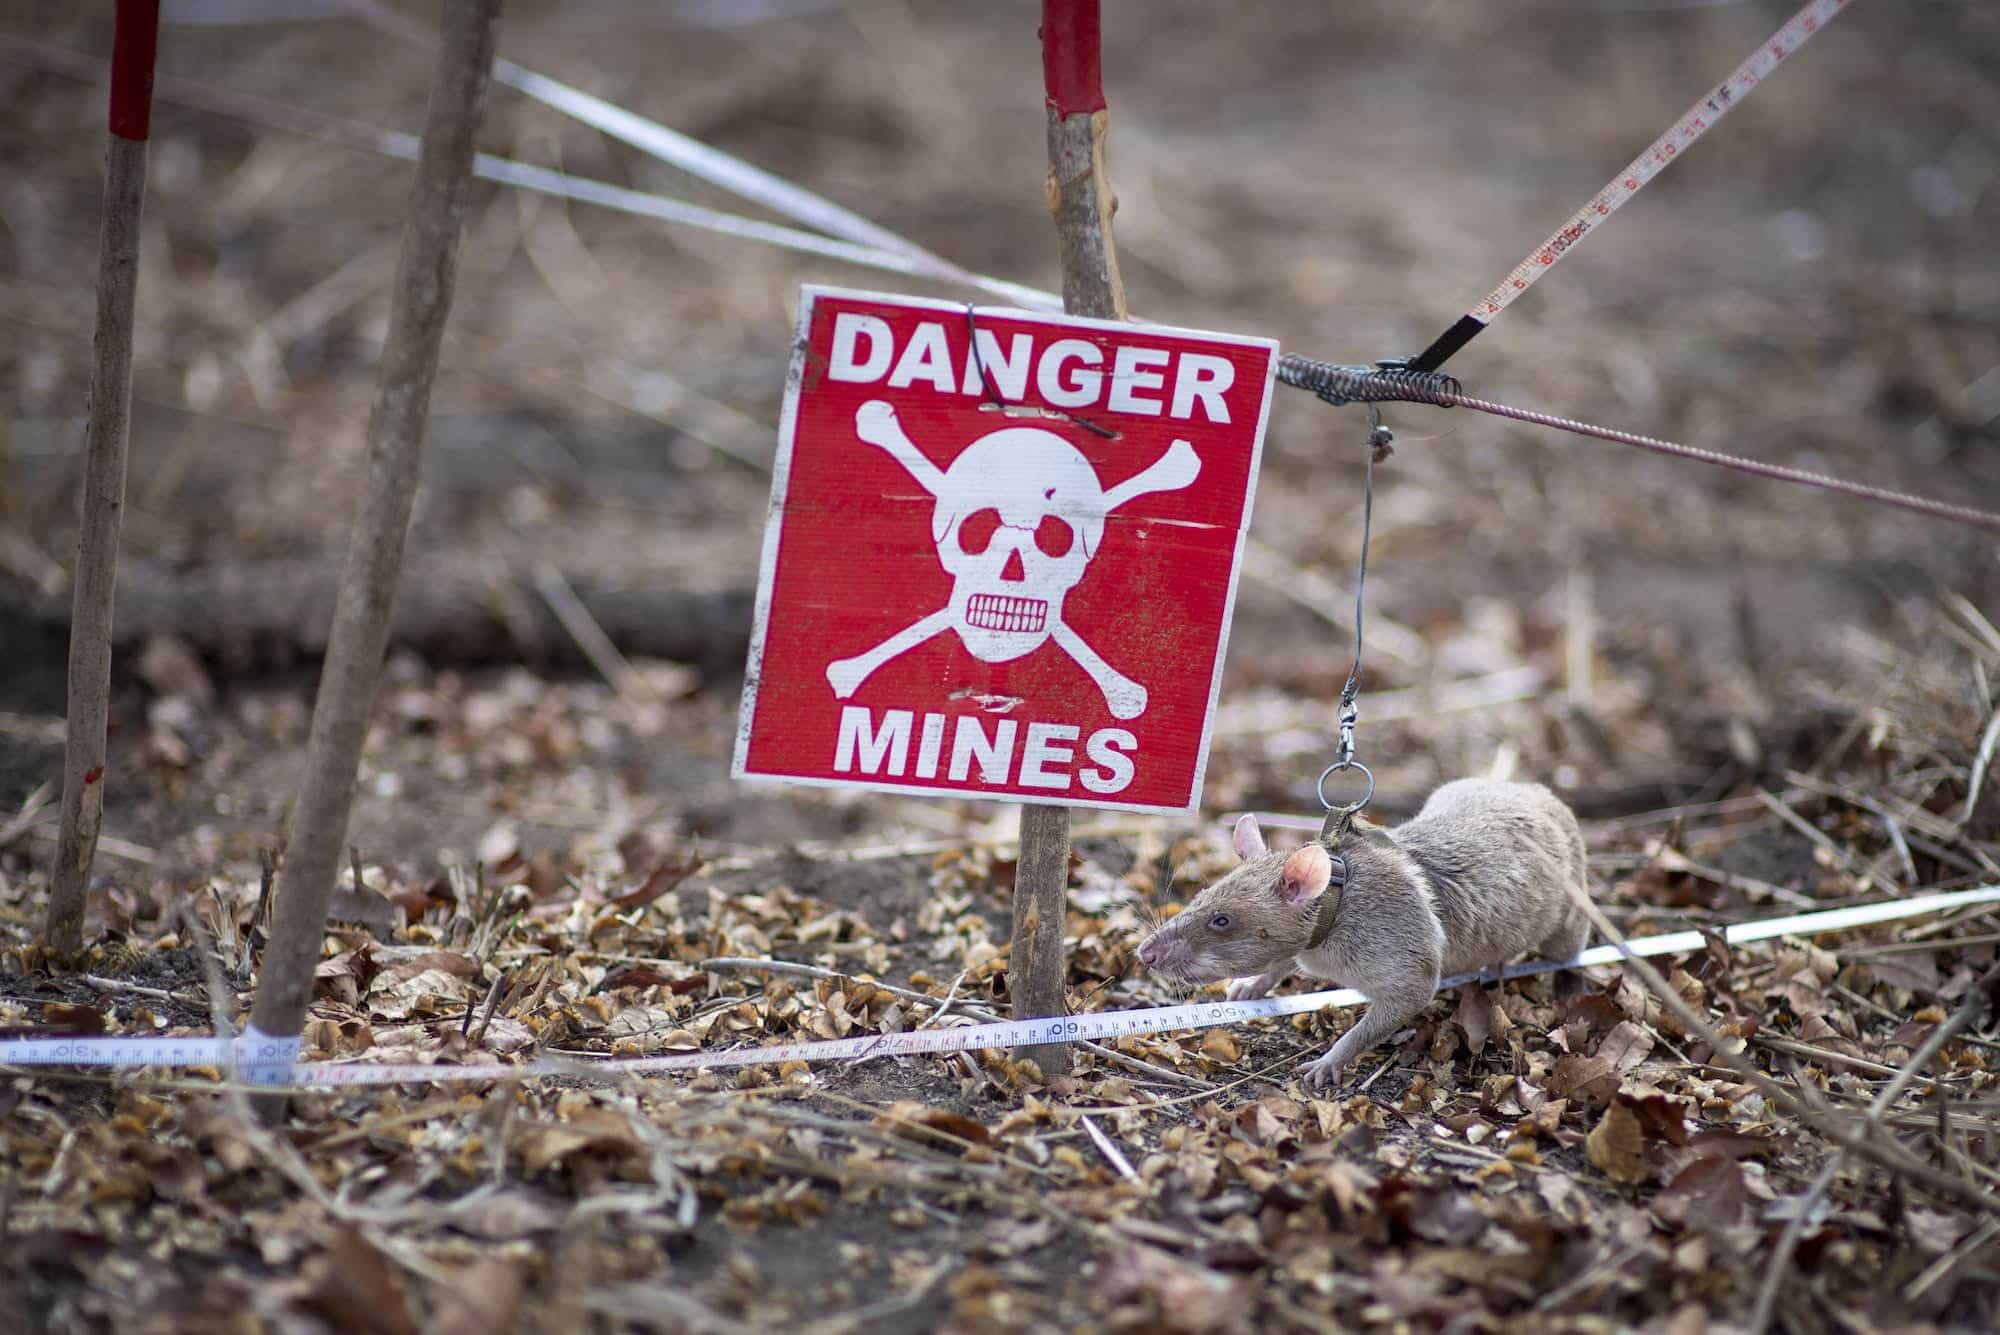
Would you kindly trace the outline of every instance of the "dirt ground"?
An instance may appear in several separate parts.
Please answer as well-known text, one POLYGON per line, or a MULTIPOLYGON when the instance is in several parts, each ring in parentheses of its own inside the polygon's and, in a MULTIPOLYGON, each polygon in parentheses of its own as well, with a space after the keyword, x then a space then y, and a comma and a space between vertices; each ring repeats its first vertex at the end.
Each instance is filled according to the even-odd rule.
MULTIPOLYGON (((1720 1054, 1635 980, 1604 971, 1577 997, 1533 981, 1438 1006, 1337 1098, 1309 1098, 1290 1071, 1347 1023, 1337 1016, 1136 1042, 1051 1084, 996 1053, 604 1087, 558 1082, 310 1096, 265 1135, 202 1082, 0 1075, 0 1328, 57 1329, 1394 1328, 1747 1329, 1768 1282, 1777 1329, 1991 1329, 2000 1305, 1993 1211, 1857 1154, 1815 1194, 1842 1127, 1991 976, 1993 920, 1972 915, 1667 961, 1674 985, 1727 1040, 1720 1054), (1801 1103, 1782 1107, 1728 1063, 1736 1046, 1801 1103)), ((351 828, 367 891, 343 902, 308 1040, 319 1055, 457 1059, 469 1050, 622 1053, 936 1023, 938 1002, 1003 1010, 1013 808, 734 784, 727 769, 797 285, 963 293, 477 183, 390 663, 351 828), (644 700, 601 685, 538 592, 554 569, 641 668, 644 700), (780 958, 822 976, 703 965, 717 957, 780 958)), ((48 967, 32 947, 52 850, 60 773, 67 582, 87 387, 109 5, 23 0, 0 14, 0 1025, 12 1032, 207 1030, 213 1000, 185 909, 237 970, 298 771, 386 317, 409 168, 298 127, 295 108, 381 129, 420 127, 430 57, 319 0, 170 3, 147 203, 109 786, 86 978, 48 967)), ((1393 822, 1442 780, 1501 769, 1552 783, 1581 814, 1611 919, 1646 934, 2000 879, 1993 722, 2000 657, 2000 550, 1981 533, 1467 413, 1395 407, 1396 452, 1378 471, 1361 744, 1393 822)), ((1451 364, 1474 394, 1974 504, 2000 504, 2000 13, 1977 3, 1859 3, 1451 364)), ((1216 5, 1107 5, 1106 73, 1119 246, 1132 309, 1145 318, 1273 336, 1288 350, 1352 362, 1416 352, 1788 13, 1784 4, 1216 5)), ((975 271, 1052 286, 1035 7, 867 0, 510 3, 501 52, 823 193, 975 271)), ((1283 390, 1273 412, 1201 819, 1080 815, 1069 924, 1076 1010, 1166 1001, 1129 955, 1138 929, 1226 865, 1223 812, 1305 813, 1330 747, 1359 539, 1362 415, 1283 390)), ((1975 1014, 1873 1133, 1898 1153, 1993 1193, 1993 1016, 1975 1014)), ((746 205, 498 87, 484 150, 726 210, 746 205)))

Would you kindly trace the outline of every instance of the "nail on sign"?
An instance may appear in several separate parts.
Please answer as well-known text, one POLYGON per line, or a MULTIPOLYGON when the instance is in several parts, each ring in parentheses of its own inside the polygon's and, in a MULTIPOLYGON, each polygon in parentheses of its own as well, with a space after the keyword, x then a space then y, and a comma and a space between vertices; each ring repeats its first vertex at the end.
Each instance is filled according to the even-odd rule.
POLYGON ((909 792, 1160 811, 1189 810, 1197 803, 1273 380, 1277 347, 1267 340, 1004 310, 807 287, 787 389, 734 768, 736 775, 909 792))

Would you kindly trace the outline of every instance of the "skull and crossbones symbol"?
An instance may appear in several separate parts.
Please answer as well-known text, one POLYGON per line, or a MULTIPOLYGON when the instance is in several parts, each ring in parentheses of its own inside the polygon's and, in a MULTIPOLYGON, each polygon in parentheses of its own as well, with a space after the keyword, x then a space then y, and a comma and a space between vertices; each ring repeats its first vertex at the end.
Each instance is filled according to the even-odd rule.
POLYGON ((856 410, 855 432, 862 441, 886 451, 934 498, 932 537, 939 560, 954 582, 948 604, 908 626, 864 653, 829 664, 825 674, 837 698, 848 699, 881 665, 950 629, 974 657, 987 663, 1011 662, 1053 639, 1098 686, 1114 718, 1133 719, 1147 709, 1147 689, 1113 668, 1063 620, 1063 600, 1082 578, 1101 544, 1107 516, 1140 495, 1186 488, 1198 477, 1201 462, 1188 441, 1176 439, 1162 457, 1133 477, 1106 490, 1082 451, 1052 431, 1031 427, 1007 427, 978 438, 941 471, 908 440, 890 403, 873 399, 856 410))

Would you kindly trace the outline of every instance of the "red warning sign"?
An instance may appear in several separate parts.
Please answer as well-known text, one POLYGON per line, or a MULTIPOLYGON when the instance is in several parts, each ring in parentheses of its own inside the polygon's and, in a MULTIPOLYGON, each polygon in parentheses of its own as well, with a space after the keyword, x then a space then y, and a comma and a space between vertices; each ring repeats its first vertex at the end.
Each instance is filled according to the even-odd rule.
POLYGON ((734 769, 739 777, 1164 812, 1197 805, 1271 391, 1277 347, 1267 340, 807 287, 785 401, 734 769))

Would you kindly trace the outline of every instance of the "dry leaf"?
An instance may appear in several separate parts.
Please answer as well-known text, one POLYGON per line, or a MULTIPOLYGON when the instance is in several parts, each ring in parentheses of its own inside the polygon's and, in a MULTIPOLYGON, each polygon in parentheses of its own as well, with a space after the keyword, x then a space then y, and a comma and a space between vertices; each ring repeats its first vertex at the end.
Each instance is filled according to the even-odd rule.
POLYGON ((992 1131, 984 1125, 959 1113, 910 1101, 898 1101, 874 1119, 874 1123, 900 1137, 962 1153, 970 1147, 991 1145, 995 1140, 992 1131))
POLYGON ((510 1129, 510 1144, 530 1172, 539 1172, 595 1151, 616 1157, 637 1156, 642 1145, 626 1118, 608 1109, 584 1107, 565 1122, 516 1121, 510 1129))
POLYGON ((335 1329, 360 1335, 418 1335, 418 1330, 392 1264, 353 1226, 335 1225, 326 1250, 308 1269, 308 1285, 300 1303, 326 1317, 335 1329))
POLYGON ((1557 1059, 1546 1087, 1551 1096, 1587 1106, 1598 1106, 1608 1102, 1617 1090, 1618 1078, 1610 1062, 1599 1056, 1580 1056, 1572 1054, 1557 1059))
POLYGON ((471 1236, 494 1241, 510 1240, 558 1230, 571 1213, 566 1204, 552 1195, 524 1187, 484 1188, 456 1201, 447 1210, 445 1216, 452 1227, 471 1236))
POLYGON ((1653 1037, 1642 1027, 1629 1021, 1621 1021, 1607 1033, 1597 1049, 1597 1056, 1610 1064, 1613 1070, 1620 1075, 1630 1071, 1649 1055, 1654 1045, 1653 1037))
POLYGON ((427 969, 394 983, 385 983, 386 971, 363 1003, 374 1018, 395 1020, 421 1016, 432 1016, 461 1011, 475 999, 477 990, 467 978, 435 969, 427 969))
POLYGON ((1200 1046, 1201 1054, 1222 1064, 1233 1064, 1241 1058, 1241 1048, 1237 1041, 1225 1029, 1215 1028, 1207 1032, 1200 1046))
POLYGON ((1133 1245, 1114 1255, 1104 1268, 1100 1282, 1101 1292, 1113 1306, 1138 1308, 1137 1320, 1120 1322, 1156 1330, 1196 1332, 1247 1330, 1251 1308, 1241 1282, 1194 1262, 1151 1247, 1133 1245))
POLYGON ((1686 1128, 1687 1106, 1684 1101, 1666 1094, 1653 1085, 1636 1084, 1620 1089, 1618 1102, 1632 1111, 1638 1119, 1648 1140, 1664 1140, 1675 1146, 1684 1146, 1689 1142, 1686 1128))
POLYGON ((94 1006, 48 1003, 42 1007, 42 1020, 49 1028, 72 1034, 96 1034, 106 1032, 107 1018, 104 1012, 94 1006))
POLYGON ((1462 985, 1458 990, 1458 1002, 1451 1021, 1464 1034, 1468 1055, 1475 1059, 1482 1054, 1492 1028, 1492 1000, 1484 986, 1476 982, 1462 985))
POLYGON ((472 1261, 432 1289, 432 1309, 427 1329, 430 1335, 493 1335, 513 1329, 529 1275, 528 1268, 516 1260, 496 1257, 472 1261))
POLYGON ((609 903, 618 910, 628 910, 652 903, 674 889, 703 866, 703 860, 692 852, 683 858, 663 860, 654 866, 646 878, 636 889, 610 899, 609 903))
POLYGON ((1688 1163, 1650 1203, 1651 1211, 1664 1222, 1708 1232, 1729 1228, 1741 1222, 1744 1216, 1747 1194, 1741 1163, 1734 1158, 1702 1157, 1688 1163))
POLYGON ((1590 1161, 1614 1181, 1631 1184, 1646 1180, 1644 1133, 1639 1119, 1624 1100, 1612 1102, 1596 1126, 1586 1139, 1586 1152, 1590 1161))

